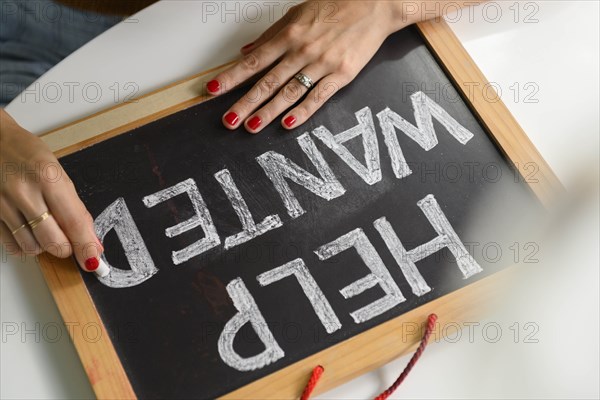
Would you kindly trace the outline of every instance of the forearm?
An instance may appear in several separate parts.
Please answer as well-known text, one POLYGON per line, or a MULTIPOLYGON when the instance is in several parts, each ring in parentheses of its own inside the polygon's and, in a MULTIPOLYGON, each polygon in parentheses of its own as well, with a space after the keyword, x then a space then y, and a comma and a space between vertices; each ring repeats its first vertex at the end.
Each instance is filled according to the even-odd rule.
POLYGON ((17 122, 6 112, 4 108, 0 108, 0 147, 10 146, 15 136, 15 133, 19 133, 25 130, 17 124, 17 122))

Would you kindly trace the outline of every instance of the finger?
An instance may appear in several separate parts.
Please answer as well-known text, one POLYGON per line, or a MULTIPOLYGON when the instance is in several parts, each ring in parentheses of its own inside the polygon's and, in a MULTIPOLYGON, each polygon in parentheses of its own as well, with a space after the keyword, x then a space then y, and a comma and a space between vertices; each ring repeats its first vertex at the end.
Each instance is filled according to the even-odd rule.
MULTIPOLYGON (((60 187, 53 190, 47 190, 44 195, 47 203, 53 211, 55 219, 70 241, 72 246, 73 254, 82 269, 89 272, 93 271, 102 276, 108 275, 108 267, 101 261, 100 256, 103 251, 102 245, 96 236, 93 224, 93 219, 79 198, 71 181, 67 178, 60 181, 60 187)), ((66 178, 66 173, 63 172, 66 178)))
POLYGON ((212 80, 206 84, 207 91, 213 95, 223 94, 270 66, 277 60, 281 58, 290 48, 293 48, 299 39, 298 27, 292 25, 288 25, 283 27, 270 39, 262 45, 255 48, 244 55, 241 60, 226 70, 220 73, 212 80))
MULTIPOLYGON (((276 94, 283 85, 287 82, 304 66, 304 62, 298 57, 283 60, 263 77, 239 100, 225 113, 222 119, 225 126, 229 129, 236 129, 247 117, 264 103, 276 94)), ((252 132, 257 132, 263 125, 260 119, 254 118, 250 118, 246 123, 247 126, 253 126, 252 132)))
POLYGON ((287 49, 287 47, 279 41, 273 42, 267 46, 262 46, 244 55, 241 60, 226 70, 218 74, 214 79, 207 83, 206 87, 209 93, 213 95, 224 94, 240 84, 271 65, 284 54, 287 49))
POLYGON ((337 73, 333 73, 324 78, 314 87, 303 101, 299 105, 288 112, 281 120, 283 128, 292 129, 301 125, 305 122, 326 102, 336 93, 342 88, 348 84, 351 80, 344 75, 337 73))
POLYGON ((9 230, 10 235, 19 246, 23 253, 33 255, 39 254, 43 251, 40 245, 37 241, 26 223, 26 218, 21 213, 10 199, 4 196, 0 196, 0 219, 2 220, 9 230))
POLYGON ((282 29, 284 27, 289 24, 292 13, 288 12, 281 18, 272 25, 265 31, 253 42, 247 44, 243 46, 240 50, 242 54, 246 54, 262 45, 276 36, 282 29))
POLYGON ((22 254, 21 248, 20 247, 13 236, 10 229, 4 222, 0 221, 0 242, 4 247, 7 254, 11 255, 18 256, 22 254))
MULTIPOLYGON (((245 126, 249 133, 257 133, 301 99, 309 89, 292 76, 290 81, 278 92, 276 96, 255 113, 246 119, 245 126), (258 119, 260 124, 252 123, 258 119)), ((314 82, 318 82, 327 72, 325 65, 311 64, 300 72, 309 77, 314 82)), ((292 127, 296 124, 293 116, 285 120, 286 127, 292 127)))
POLYGON ((46 251, 51 254, 57 257, 62 258, 68 257, 71 253, 71 246, 67 238, 52 216, 52 212, 39 191, 32 191, 24 198, 20 198, 18 204, 19 209, 27 221, 37 221, 34 225, 30 227, 33 234, 42 251, 46 251), (45 212, 49 212, 49 216, 39 221, 45 212))

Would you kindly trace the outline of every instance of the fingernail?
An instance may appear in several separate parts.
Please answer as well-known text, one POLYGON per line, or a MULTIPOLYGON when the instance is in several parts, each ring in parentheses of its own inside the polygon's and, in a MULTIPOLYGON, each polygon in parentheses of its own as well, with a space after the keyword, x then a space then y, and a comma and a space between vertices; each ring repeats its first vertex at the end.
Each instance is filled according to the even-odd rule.
POLYGON ((100 258, 92 257, 86 259, 85 264, 86 269, 91 272, 95 272, 97 276, 104 277, 110 273, 110 269, 106 263, 100 258))
POLYGON ((99 264, 99 262, 98 258, 94 257, 91 257, 85 260, 85 266, 88 271, 94 271, 98 268, 99 264))
POLYGON ((224 118, 227 123, 232 126, 235 126, 237 123, 239 119, 239 116, 234 112, 230 112, 226 114, 224 118))
POLYGON ((291 128, 294 124, 296 122, 296 118, 294 116, 290 115, 291 116, 286 117, 283 122, 289 128, 291 128))
POLYGON ((242 47, 241 46, 241 50, 245 50, 253 46, 254 44, 254 42, 250 42, 252 43, 247 44, 242 47))
POLYGON ((206 85, 207 90, 212 93, 215 93, 219 91, 220 87, 220 85, 219 81, 215 80, 210 80, 206 85))
POLYGON ((256 130, 261 125, 262 121, 260 117, 256 116, 254 116, 248 121, 247 126, 252 130, 256 130))

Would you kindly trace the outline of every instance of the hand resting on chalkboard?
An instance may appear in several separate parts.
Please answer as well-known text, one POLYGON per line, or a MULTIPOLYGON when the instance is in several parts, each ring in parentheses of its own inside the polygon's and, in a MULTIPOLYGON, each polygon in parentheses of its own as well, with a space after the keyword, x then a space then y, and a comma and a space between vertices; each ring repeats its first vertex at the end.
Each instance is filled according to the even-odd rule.
POLYGON ((433 0, 419 2, 407 1, 322 1, 310 0, 290 9, 286 15, 267 30, 255 41, 242 47, 243 58, 236 64, 219 74, 207 84, 207 91, 214 95, 226 93, 258 73, 268 71, 252 88, 223 115, 222 120, 226 128, 235 129, 243 124, 248 132, 257 133, 283 113, 280 124, 286 129, 293 129, 304 123, 334 94, 353 80, 374 55, 387 36, 413 23, 440 16, 451 2, 452 9, 474 3, 461 1, 433 0))
POLYGON ((9 254, 29 254, 36 255, 46 251, 57 257, 64 258, 73 254, 84 270, 101 273, 106 267, 99 257, 103 249, 95 234, 92 218, 79 198, 71 181, 53 153, 41 139, 22 128, 4 110, 0 108, 0 161, 2 165, 2 185, 0 191, 0 239, 9 254))

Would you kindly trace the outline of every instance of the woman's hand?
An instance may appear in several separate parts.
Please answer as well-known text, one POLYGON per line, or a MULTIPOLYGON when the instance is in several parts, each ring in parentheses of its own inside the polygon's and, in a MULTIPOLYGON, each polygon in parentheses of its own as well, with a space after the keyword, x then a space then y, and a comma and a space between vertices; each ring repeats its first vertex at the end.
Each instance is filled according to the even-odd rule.
POLYGON ((257 133, 292 106, 296 105, 281 118, 281 125, 287 129, 295 128, 302 124, 322 106, 333 95, 352 80, 374 55, 387 36, 413 22, 402 16, 402 1, 309 1, 291 9, 284 17, 273 25, 254 42, 242 48, 243 59, 232 67, 219 74, 207 84, 207 89, 212 95, 225 93, 263 70, 270 69, 245 96, 235 103, 223 116, 223 124, 230 129, 235 129, 243 124, 250 133, 257 133), (293 77, 300 72, 310 78, 315 85, 310 89, 293 77), (308 96, 298 104, 296 103, 310 90, 308 96))
POLYGON ((0 159, 2 184, 0 191, 0 239, 9 254, 38 254, 45 251, 57 257, 64 258, 74 254, 80 266, 87 271, 97 270, 99 262, 99 257, 103 249, 95 234, 92 218, 79 198, 71 181, 54 155, 43 141, 18 125, 4 110, 0 108, 0 159), (44 218, 46 210, 50 216, 44 218))

